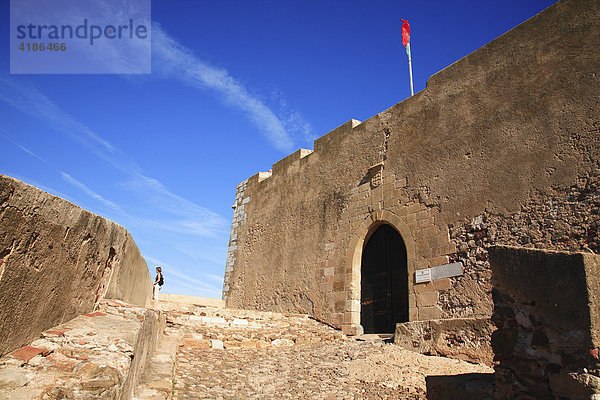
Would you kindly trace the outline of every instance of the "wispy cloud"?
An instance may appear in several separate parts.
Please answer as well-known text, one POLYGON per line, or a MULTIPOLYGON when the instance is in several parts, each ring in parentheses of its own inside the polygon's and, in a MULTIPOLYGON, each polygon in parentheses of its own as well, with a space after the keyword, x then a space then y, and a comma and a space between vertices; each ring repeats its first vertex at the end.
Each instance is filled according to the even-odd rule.
MULTIPOLYGON (((179 196, 171 191, 161 182, 144 174, 141 167, 126 154, 66 112, 31 84, 19 83, 7 76, 0 76, 0 100, 17 109, 48 124, 57 130, 76 140, 102 159, 127 176, 127 184, 123 185, 125 189, 131 191, 144 201, 146 205, 152 206, 162 211, 162 218, 145 219, 140 217, 136 220, 142 225, 151 226, 169 231, 204 236, 214 236, 227 230, 225 219, 208 209, 179 196)), ((93 198, 114 209, 121 210, 118 205, 106 199, 69 175, 59 170, 63 179, 77 187, 93 198)), ((12 141, 16 145, 29 154, 47 163, 43 158, 12 141)))
POLYGON ((205 274, 205 277, 221 285, 223 285, 224 279, 222 276, 218 276, 213 274, 205 274))
POLYGON ((64 172, 60 172, 63 179, 74 186, 78 188, 91 197, 116 210, 122 211, 121 207, 114 203, 106 199, 102 196, 92 190, 87 186, 74 178, 68 174, 64 172))
POLYGON ((50 164, 43 158, 39 156, 35 153, 29 149, 13 140, 4 129, 0 128, 0 136, 2 137, 20 149, 27 154, 31 156, 48 165, 50 164))
MULTIPOLYGON (((180 279, 177 282, 191 289, 199 291, 203 291, 217 297, 218 297, 222 288, 213 285, 195 277, 188 272, 185 272, 178 268, 150 256, 144 255, 144 259, 151 265, 161 266, 165 275, 165 282, 175 281, 167 278, 169 275, 174 276, 180 279)), ((204 274, 209 280, 215 281, 212 277, 216 277, 216 275, 204 274)), ((222 279, 215 282, 222 284, 222 279)))
POLYGON ((38 119, 44 120, 53 125, 54 128, 71 137, 97 153, 98 145, 102 151, 106 151, 113 154, 116 150, 109 142, 103 139, 86 126, 75 120, 72 116, 65 112, 34 86, 27 83, 18 83, 9 77, 0 75, 0 100, 26 114, 38 119))
POLYGON ((126 189, 134 192, 155 209, 162 211, 173 219, 163 224, 160 219, 154 219, 154 221, 146 221, 146 224, 155 224, 162 229, 178 232, 196 234, 202 236, 213 236, 217 233, 221 233, 226 230, 226 220, 218 214, 211 211, 171 192, 164 184, 157 180, 139 173, 134 173, 130 175, 131 179, 122 185, 126 189))
MULTIPOLYGON (((86 185, 74 178, 66 172, 60 171, 53 166, 45 159, 35 153, 26 147, 18 143, 9 137, 4 129, 0 128, 0 135, 27 154, 35 158, 43 163, 53 170, 60 174, 65 181, 81 190, 89 196, 99 201, 105 205, 111 208, 122 212, 121 207, 105 198, 91 189, 86 185)), ((59 196, 65 198, 65 195, 61 193, 59 196)), ((42 188, 39 184, 35 184, 36 187, 42 188)))
POLYGON ((202 261, 205 264, 223 265, 225 263, 227 252, 227 243, 228 242, 224 241, 221 246, 214 246, 209 249, 201 248, 197 248, 197 246, 187 246, 183 243, 175 247, 175 249, 186 255, 196 262, 202 261))
POLYGON ((189 49, 178 42, 166 33, 164 29, 157 23, 153 23, 152 51, 153 55, 153 73, 158 73, 178 80, 189 86, 200 89, 210 89, 218 93, 225 103, 246 113, 248 117, 264 134, 267 140, 277 149, 283 152, 291 152, 296 144, 295 133, 299 132, 306 137, 306 130, 311 131, 310 125, 296 112, 290 110, 286 103, 283 117, 276 115, 261 99, 250 93, 247 88, 231 76, 226 69, 213 66, 200 59, 189 49))
POLYGON ((17 143, 12 143, 14 144, 27 154, 37 159, 42 162, 47 164, 47 161, 32 151, 25 147, 17 143))
POLYGON ((272 87, 270 94, 271 101, 277 106, 277 114, 283 122, 286 129, 301 141, 309 145, 310 146, 317 137, 310 123, 298 112, 290 106, 283 93, 278 87, 272 87))

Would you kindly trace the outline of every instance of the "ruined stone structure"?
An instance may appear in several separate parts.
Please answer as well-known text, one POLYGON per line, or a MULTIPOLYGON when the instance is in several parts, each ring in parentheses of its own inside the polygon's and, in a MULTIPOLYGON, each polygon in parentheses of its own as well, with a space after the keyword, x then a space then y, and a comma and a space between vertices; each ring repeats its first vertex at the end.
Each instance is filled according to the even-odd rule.
POLYGON ((120 299, 143 307, 151 295, 152 283, 147 266, 130 234, 122 227, 72 204, 12 178, 0 174, 0 356, 31 341, 43 331, 80 315, 90 312, 99 301, 105 298, 120 299))
POLYGON ((396 322, 442 318, 490 316, 492 305, 488 248, 494 243, 560 250, 600 251, 600 201, 600 55, 600 3, 596 0, 563 0, 431 77, 423 91, 361 123, 353 119, 315 141, 313 150, 300 150, 274 164, 271 173, 260 172, 238 185, 223 292, 227 307, 306 313, 350 333, 363 326, 366 331, 392 331, 396 322))
POLYGON ((493 365, 494 354, 491 347, 490 338, 495 327, 489 317, 480 317, 478 318, 460 318, 405 322, 397 324, 394 334, 394 343, 402 347, 422 354, 440 356, 458 359, 480 364, 493 365))
POLYGON ((600 256, 587 253, 554 252, 520 248, 494 247, 490 251, 490 262, 492 267, 494 310, 492 318, 498 329, 492 334, 492 345, 497 363, 495 367, 496 372, 495 399, 529 398, 542 399, 591 399, 600 394, 600 256))

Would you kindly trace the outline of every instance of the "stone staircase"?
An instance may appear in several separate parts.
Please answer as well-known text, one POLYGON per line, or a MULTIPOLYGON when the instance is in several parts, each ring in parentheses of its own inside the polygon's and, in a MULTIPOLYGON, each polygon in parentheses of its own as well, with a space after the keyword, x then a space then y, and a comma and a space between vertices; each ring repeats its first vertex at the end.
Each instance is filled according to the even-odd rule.
POLYGON ((178 350, 182 348, 195 349, 256 349, 279 348, 345 338, 340 332, 302 315, 286 315, 278 313, 226 309, 219 307, 166 301, 154 302, 150 308, 136 307, 117 300, 106 300, 101 303, 95 312, 77 317, 42 333, 40 338, 0 359, 0 399, 101 399, 112 398, 121 400, 136 399, 171 399, 173 391, 178 350))
POLYGON ((146 367, 143 375, 134 393, 133 399, 138 400, 155 400, 172 399, 173 383, 177 359, 177 349, 179 342, 177 336, 163 336, 154 354, 149 363, 146 367))
POLYGON ((368 335, 351 338, 328 326, 303 315, 228 309, 211 305, 166 301, 152 302, 148 308, 135 307, 119 301, 108 300, 102 302, 95 312, 81 316, 42 333, 40 338, 0 359, 0 399, 85 400, 97 399, 138 400, 179 400, 193 398, 230 399, 247 398, 266 399, 299 398, 364 399, 385 398, 425 399, 426 375, 491 372, 488 367, 455 360, 423 356, 390 343, 390 336, 368 335))
POLYGON ((140 307, 135 307, 119 301, 108 300, 102 302, 97 311, 77 317, 42 333, 40 338, 0 359, 0 399, 41 399, 45 400, 110 398, 127 400, 131 398, 147 360, 151 356, 162 333, 165 323, 163 313, 140 307))
POLYGON ((228 309, 207 305, 190 304, 166 301, 153 302, 150 306, 166 314, 166 327, 163 337, 138 386, 133 398, 137 400, 158 400, 171 399, 173 393, 177 388, 181 391, 183 387, 178 388, 175 373, 177 367, 184 369, 189 361, 180 355, 186 350, 254 350, 273 349, 347 338, 342 333, 305 315, 228 309))

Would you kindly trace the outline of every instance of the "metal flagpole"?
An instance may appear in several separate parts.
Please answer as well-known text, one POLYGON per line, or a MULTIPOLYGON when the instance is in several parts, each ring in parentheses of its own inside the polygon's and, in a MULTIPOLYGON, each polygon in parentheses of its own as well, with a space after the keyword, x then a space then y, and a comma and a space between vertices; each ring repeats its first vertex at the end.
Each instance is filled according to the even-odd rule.
POLYGON ((404 22, 401 29, 402 31, 402 44, 405 46, 408 57, 409 65, 410 82, 411 92, 411 96, 414 96, 414 92, 412 70, 411 54, 410 47, 410 27, 407 20, 400 19, 404 22))
POLYGON ((411 54, 410 47, 410 43, 408 43, 407 46, 407 50, 409 66, 410 81, 411 95, 411 96, 414 95, 413 82, 412 69, 411 54))

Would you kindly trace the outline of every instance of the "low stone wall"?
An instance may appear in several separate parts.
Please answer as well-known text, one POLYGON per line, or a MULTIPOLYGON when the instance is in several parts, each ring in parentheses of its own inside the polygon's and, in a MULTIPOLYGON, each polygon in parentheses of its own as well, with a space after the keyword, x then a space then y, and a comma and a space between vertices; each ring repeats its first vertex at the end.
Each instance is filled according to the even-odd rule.
POLYGON ((162 301, 189 304, 201 306, 208 306, 212 307, 223 308, 225 303, 223 299, 208 298, 183 295, 160 293, 159 296, 159 300, 162 301))
POLYGON ((120 391, 118 400, 129 400, 133 398, 136 387, 145 369, 150 361, 159 342, 163 334, 166 323, 166 317, 161 311, 147 310, 144 314, 144 319, 140 330, 138 333, 134 350, 135 357, 133 358, 126 378, 120 391))
POLYGON ((489 317, 482 318, 470 318, 448 319, 409 322, 397 324, 393 342, 407 349, 428 355, 444 356, 471 362, 492 365, 493 359, 493 354, 490 344, 490 338, 494 327, 489 317))
POLYGON ((492 319, 498 328, 491 337, 496 362, 496 399, 528 398, 549 399, 588 399, 600 393, 600 365, 599 361, 600 329, 600 257, 593 254, 558 252, 509 247, 492 247, 489 252, 492 270, 494 310, 492 319))
POLYGON ((468 374, 448 375, 428 375, 425 377, 427 389, 427 400, 493 400, 494 386, 494 373, 466 373, 468 374))
POLYGON ((31 341, 42 331, 93 310, 102 298, 116 298, 134 304, 143 306, 151 295, 152 283, 147 266, 130 234, 121 226, 80 208, 65 200, 49 194, 17 180, 0 174, 0 356, 31 341))
POLYGON ((99 311, 79 316, 65 323, 42 332, 40 338, 0 359, 0 399, 103 399, 130 400, 142 374, 153 354, 165 328, 165 317, 163 313, 113 300, 100 301, 99 311))

